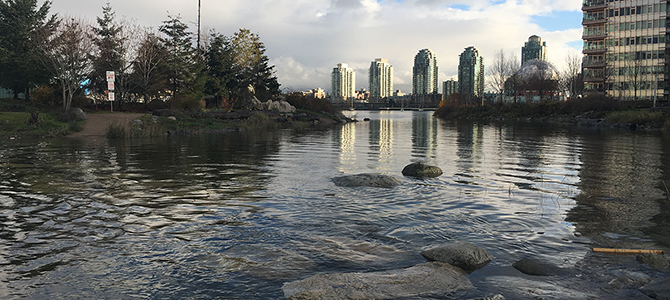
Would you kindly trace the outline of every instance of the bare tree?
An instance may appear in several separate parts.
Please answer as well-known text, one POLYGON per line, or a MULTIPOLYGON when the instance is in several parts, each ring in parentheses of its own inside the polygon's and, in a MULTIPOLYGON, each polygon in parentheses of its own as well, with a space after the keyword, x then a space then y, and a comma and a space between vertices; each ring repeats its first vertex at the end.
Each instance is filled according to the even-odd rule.
POLYGON ((70 108, 74 94, 78 91, 92 70, 92 66, 90 59, 95 47, 91 38, 92 34, 90 25, 86 24, 82 19, 72 18, 65 18, 60 20, 56 26, 56 30, 52 33, 47 30, 43 31, 39 38, 40 45, 44 52, 40 59, 46 68, 58 82, 62 90, 63 104, 63 109, 67 110, 70 108))
POLYGON ((490 87, 499 94, 500 102, 503 102, 503 96, 506 89, 506 83, 512 74, 509 66, 510 62, 508 58, 507 58, 503 49, 501 49, 495 52, 494 57, 493 63, 489 69, 489 78, 488 82, 490 87))
POLYGON ((580 94, 583 92, 583 85, 582 62, 582 57, 577 51, 572 51, 567 54, 566 59, 566 68, 561 72, 560 79, 560 87, 562 91, 567 92, 570 98, 580 94))
POLYGON ((159 71, 160 67, 165 63, 167 55, 167 51, 161 42, 159 37, 154 33, 147 30, 142 34, 143 38, 138 47, 133 65, 134 90, 142 97, 145 103, 148 103, 159 96, 162 90, 167 89, 167 84, 165 76, 159 71))
POLYGON ((521 69, 521 63, 516 54, 512 54, 508 60, 508 71, 510 75, 506 83, 506 89, 513 92, 514 99, 514 103, 518 103, 518 96, 523 87, 522 79, 519 73, 521 69))

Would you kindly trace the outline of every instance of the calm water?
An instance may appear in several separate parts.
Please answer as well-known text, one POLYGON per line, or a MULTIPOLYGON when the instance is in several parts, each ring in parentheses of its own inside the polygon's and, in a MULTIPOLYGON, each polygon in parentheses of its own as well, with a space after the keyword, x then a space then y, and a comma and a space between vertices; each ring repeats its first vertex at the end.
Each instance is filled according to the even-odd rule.
POLYGON ((494 276, 516 274, 509 265, 526 256, 544 257, 566 268, 587 264, 622 264, 588 254, 591 246, 650 248, 670 251, 670 203, 665 185, 670 185, 670 139, 659 133, 570 129, 544 125, 500 126, 446 122, 432 118, 430 112, 354 112, 360 120, 368 116, 372 120, 321 131, 260 134, 239 133, 124 141, 91 141, 64 139, 40 141, 0 140, 0 298, 139 299, 183 298, 282 299, 281 284, 321 273, 389 270, 425 262, 419 251, 449 241, 470 241, 488 249, 497 259, 470 276, 482 295, 500 291, 487 280, 494 276), (381 173, 399 177, 405 184, 393 189, 335 187, 332 177, 360 173, 381 173), (445 174, 437 179, 417 180, 401 176, 402 167, 417 160, 441 167, 445 174))

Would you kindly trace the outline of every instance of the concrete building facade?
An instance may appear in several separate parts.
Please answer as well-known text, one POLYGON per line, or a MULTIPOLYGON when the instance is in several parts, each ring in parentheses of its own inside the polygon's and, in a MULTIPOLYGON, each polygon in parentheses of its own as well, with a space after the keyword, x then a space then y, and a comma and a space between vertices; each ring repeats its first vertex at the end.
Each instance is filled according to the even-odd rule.
POLYGON ((332 93, 331 97, 333 102, 349 101, 354 99, 356 97, 355 90, 355 71, 347 66, 349 65, 345 63, 339 63, 337 67, 333 69, 332 74, 332 93))
POLYGON ((657 99, 668 101, 667 69, 669 56, 665 49, 669 46, 666 38, 668 7, 667 1, 655 0, 584 0, 582 10, 584 14, 583 23, 583 65, 585 95, 603 95, 622 100, 648 100, 657 99))
POLYGON ((393 95, 393 66, 388 63, 387 59, 377 58, 371 64, 369 74, 369 83, 370 99, 381 99, 386 98, 393 95))
POLYGON ((458 75, 458 92, 466 99, 467 103, 472 103, 477 99, 481 99, 484 94, 485 73, 484 72, 484 58, 480 55, 479 51, 476 47, 472 46, 466 48, 459 58, 458 75))

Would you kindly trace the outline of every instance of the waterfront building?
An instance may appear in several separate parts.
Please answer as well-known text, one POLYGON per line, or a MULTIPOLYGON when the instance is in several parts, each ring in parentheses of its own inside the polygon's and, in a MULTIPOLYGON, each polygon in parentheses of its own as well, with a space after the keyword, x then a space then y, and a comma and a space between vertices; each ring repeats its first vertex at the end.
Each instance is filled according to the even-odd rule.
POLYGON ((378 58, 371 63, 369 75, 369 85, 370 99, 382 99, 387 97, 392 96, 393 90, 393 66, 388 63, 387 59, 378 58))
POLYGON ((356 95, 355 92, 355 72, 351 67, 350 69, 346 63, 339 63, 337 67, 333 69, 332 74, 332 101, 335 103, 353 100, 356 95))
POLYGON ((525 44, 522 48, 521 55, 522 60, 521 64, 523 65, 532 60, 536 60, 547 61, 547 49, 546 42, 542 41, 541 37, 536 35, 532 35, 525 44))
POLYGON ((418 97, 428 95, 438 95, 438 68, 436 55, 429 49, 422 49, 415 57, 413 71, 413 96, 418 97))
POLYGON ((447 101, 452 94, 457 93, 458 93, 458 81, 457 81, 453 79, 449 79, 451 80, 444 81, 443 84, 443 91, 442 95, 443 95, 442 99, 443 101, 447 101))
POLYGON ((622 100, 649 100, 656 99, 668 101, 668 77, 666 71, 668 64, 666 50, 668 46, 666 36, 668 4, 665 0, 614 1, 610 0, 584 0, 582 10, 584 14, 583 23, 583 63, 584 89, 586 95, 604 95, 622 100))
POLYGON ((458 78, 458 90, 461 95, 469 104, 474 102, 477 99, 482 99, 484 92, 484 58, 479 53, 478 48, 471 46, 465 49, 463 53, 459 55, 458 78))

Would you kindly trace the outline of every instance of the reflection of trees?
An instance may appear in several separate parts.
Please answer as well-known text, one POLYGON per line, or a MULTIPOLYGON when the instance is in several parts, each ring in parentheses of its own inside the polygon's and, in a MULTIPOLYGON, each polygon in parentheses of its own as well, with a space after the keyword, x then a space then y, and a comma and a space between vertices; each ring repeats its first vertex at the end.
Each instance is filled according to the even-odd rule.
POLYGON ((566 220, 574 223, 577 231, 597 239, 604 233, 608 232, 639 237, 644 236, 644 232, 655 226, 652 222, 653 217, 660 213, 659 201, 665 198, 659 187, 661 175, 661 146, 659 137, 648 135, 616 133, 585 138, 581 159, 583 164, 580 171, 581 182, 580 187, 582 193, 576 198, 578 205, 569 212, 566 220))
POLYGON ((419 112, 412 115, 412 152, 414 157, 430 158, 434 158, 436 155, 438 127, 437 119, 432 117, 432 115, 425 113, 419 112))

